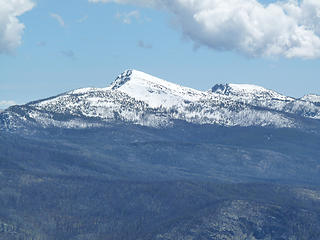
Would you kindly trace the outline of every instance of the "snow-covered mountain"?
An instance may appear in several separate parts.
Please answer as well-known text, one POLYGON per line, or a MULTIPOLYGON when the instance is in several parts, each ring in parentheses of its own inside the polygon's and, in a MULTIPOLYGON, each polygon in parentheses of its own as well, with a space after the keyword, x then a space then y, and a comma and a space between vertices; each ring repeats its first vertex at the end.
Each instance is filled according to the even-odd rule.
POLYGON ((311 102, 316 104, 320 104, 320 95, 310 94, 309 95, 305 95, 305 96, 301 98, 301 100, 311 102))
POLYGON ((50 98, 29 103, 25 105, 11 107, 0 114, 0 128, 12 130, 27 127, 25 126, 44 127, 84 128, 91 127, 101 127, 111 123, 119 121, 153 127, 161 127, 172 126, 176 120, 180 120, 197 124, 216 124, 226 126, 261 126, 301 128, 304 120, 320 120, 319 95, 308 95, 300 99, 291 98, 258 86, 242 84, 218 84, 208 91, 201 91, 177 85, 136 70, 127 70, 117 77, 111 85, 105 88, 85 88, 72 91, 50 98))
POLYGON ((116 90, 126 94, 131 97, 137 100, 142 101, 146 103, 153 108, 157 108, 161 107, 170 108, 176 105, 181 105, 185 101, 195 102, 199 100, 207 94, 200 91, 193 89, 185 87, 172 83, 166 81, 136 70, 126 70, 123 74, 119 75, 117 79, 112 83, 110 87, 112 90, 116 90))

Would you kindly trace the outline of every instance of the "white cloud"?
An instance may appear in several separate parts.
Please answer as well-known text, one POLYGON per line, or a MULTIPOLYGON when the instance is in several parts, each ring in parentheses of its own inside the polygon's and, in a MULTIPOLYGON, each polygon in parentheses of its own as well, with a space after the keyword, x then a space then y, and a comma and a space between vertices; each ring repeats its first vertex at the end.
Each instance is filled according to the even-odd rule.
POLYGON ((10 53, 21 44, 21 36, 25 27, 24 24, 19 21, 18 16, 19 16, 30 10, 34 7, 34 3, 30 0, 0 0, 0 54, 5 53, 10 53))
POLYGON ((295 0, 280 1, 264 5, 256 0, 143 0, 88 0, 93 3, 102 2, 106 3, 111 2, 126 4, 134 4, 168 10, 174 17, 175 24, 182 30, 183 34, 194 41, 195 45, 204 45, 215 50, 230 51, 235 51, 248 56, 255 57, 275 57, 280 56, 288 58, 320 58, 320 0, 303 0, 299 1, 295 0))
POLYGON ((132 23, 132 19, 138 19, 140 18, 140 14, 139 11, 135 10, 127 13, 118 13, 116 14, 116 18, 121 20, 122 22, 126 24, 130 24, 132 23))
POLYGON ((51 13, 50 16, 53 18, 63 27, 65 26, 65 23, 62 17, 59 15, 55 13, 51 13))
POLYGON ((81 18, 77 20, 78 23, 82 23, 88 20, 88 15, 86 15, 81 18))
MULTIPOLYGON (((88 0, 89 2, 96 3, 102 2, 103 3, 107 3, 114 2, 124 4, 138 4, 144 6, 148 6, 148 7, 152 6, 156 6, 159 5, 162 1, 160 0, 88 0)), ((162 0, 164 1, 163 2, 167 1, 169 4, 171 0, 169 1, 167 0, 162 0)))
POLYGON ((17 103, 11 100, 3 100, 1 101, 0 102, 0 109, 5 109, 13 105, 17 105, 15 104, 17 103))

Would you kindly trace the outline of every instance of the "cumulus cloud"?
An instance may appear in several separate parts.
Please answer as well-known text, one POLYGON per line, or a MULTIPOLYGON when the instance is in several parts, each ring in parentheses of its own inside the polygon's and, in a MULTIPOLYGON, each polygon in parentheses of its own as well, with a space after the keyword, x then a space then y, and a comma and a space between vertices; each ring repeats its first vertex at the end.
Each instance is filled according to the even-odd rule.
POLYGON ((102 2, 106 3, 113 2, 125 4, 137 4, 143 6, 152 7, 169 11, 174 17, 174 21, 181 30, 185 36, 194 41, 195 45, 204 45, 215 50, 230 51, 235 51, 251 57, 275 57, 280 56, 288 58, 320 58, 320 0, 295 0, 279 1, 268 4, 263 4, 256 0, 143 0, 89 0, 89 2, 102 2))
POLYGON ((172 0, 88 0, 89 2, 96 3, 102 2, 103 3, 108 3, 113 2, 125 4, 138 4, 144 6, 149 6, 147 7, 154 6, 159 6, 159 3, 160 5, 162 1, 164 2, 166 1, 169 5, 171 1, 172 0))
POLYGON ((0 0, 0 54, 6 53, 10 53, 21 44, 21 36, 25 27, 25 25, 19 21, 18 17, 30 10, 34 7, 34 3, 30 0, 0 0))
POLYGON ((50 16, 54 19, 63 27, 65 26, 65 23, 62 17, 59 15, 55 13, 51 13, 50 16))
POLYGON ((140 14, 139 11, 135 10, 127 13, 118 13, 116 14, 116 18, 121 20, 123 23, 127 24, 131 24, 133 18, 134 19, 138 19, 140 18, 140 14))
POLYGON ((11 100, 0 100, 0 109, 5 109, 13 105, 17 105, 15 104, 17 103, 11 100))

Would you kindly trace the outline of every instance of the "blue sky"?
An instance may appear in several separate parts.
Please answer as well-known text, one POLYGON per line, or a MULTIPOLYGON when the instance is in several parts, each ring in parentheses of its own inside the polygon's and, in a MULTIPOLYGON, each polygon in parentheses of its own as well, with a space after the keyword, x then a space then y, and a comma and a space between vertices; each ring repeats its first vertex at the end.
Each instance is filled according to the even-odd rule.
MULTIPOLYGON (((320 61, 318 56, 307 57, 301 56, 288 57, 287 52, 282 52, 268 56, 263 52, 248 53, 247 48, 240 49, 235 45, 231 45, 227 35, 225 44, 211 35, 197 36, 181 16, 176 16, 166 8, 144 6, 143 1, 123 1, 130 4, 104 3, 94 3, 87 0, 70 0, 66 1, 36 0, 33 8, 18 17, 19 21, 25 25, 24 31, 21 35, 22 39, 18 46, 3 52, 0 47, 0 108, 4 108, 13 103, 22 104, 30 101, 55 95, 73 89, 91 86, 96 87, 104 87, 111 83, 119 73, 129 68, 137 69, 176 83, 202 90, 210 89, 215 83, 246 83, 260 85, 294 97, 299 97, 309 93, 320 94, 320 61)), ((12 0, 0 0, 0 7, 3 2, 12 0)), ((265 6, 271 2, 264 1, 265 6)), ((318 50, 311 49, 312 53, 318 50)))

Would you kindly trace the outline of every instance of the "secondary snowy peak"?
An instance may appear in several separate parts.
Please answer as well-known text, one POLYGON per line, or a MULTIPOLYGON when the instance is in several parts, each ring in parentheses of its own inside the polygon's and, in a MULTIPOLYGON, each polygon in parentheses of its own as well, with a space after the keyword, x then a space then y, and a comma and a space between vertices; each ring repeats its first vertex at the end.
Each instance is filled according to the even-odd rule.
POLYGON ((320 95, 310 94, 309 95, 305 95, 305 96, 301 98, 301 100, 306 101, 312 102, 315 103, 320 104, 320 95))
POLYGON ((247 84, 217 84, 212 88, 212 92, 228 95, 231 93, 238 92, 248 93, 249 92, 254 93, 259 92, 263 92, 268 90, 264 88, 259 86, 247 84))
POLYGON ((122 92, 137 100, 142 101, 146 103, 151 107, 155 108, 160 107, 166 107, 166 108, 182 104, 186 101, 198 101, 202 97, 206 96, 206 93, 190 88, 181 86, 161 79, 137 70, 127 70, 117 77, 115 81, 111 84, 110 89, 122 92))
POLYGON ((216 84, 212 89, 212 93, 227 95, 236 96, 243 98, 250 98, 269 99, 280 100, 287 101, 291 101, 295 99, 280 94, 274 91, 265 88, 260 86, 248 84, 216 84))

